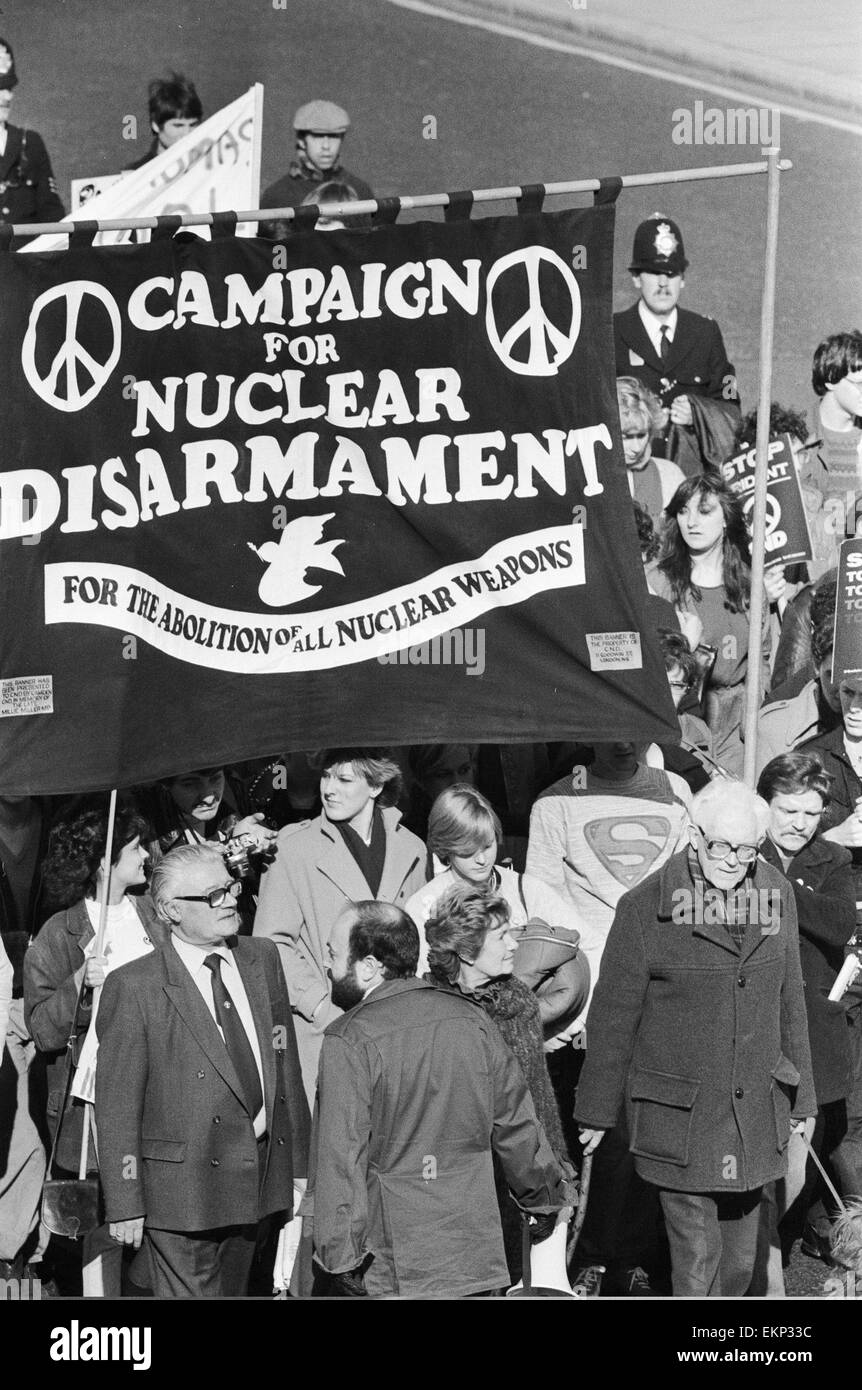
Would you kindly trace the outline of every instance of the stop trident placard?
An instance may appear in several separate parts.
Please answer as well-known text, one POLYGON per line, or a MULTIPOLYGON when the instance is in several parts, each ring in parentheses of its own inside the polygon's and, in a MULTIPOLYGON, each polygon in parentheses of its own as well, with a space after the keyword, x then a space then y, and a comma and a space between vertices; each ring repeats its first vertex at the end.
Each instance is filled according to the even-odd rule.
MULTIPOLYGON (((791 445, 791 437, 785 434, 769 443, 767 500, 766 509, 765 565, 770 566, 791 564, 812 559, 812 551, 806 516, 791 445)), ((754 498, 756 450, 752 448, 723 464, 722 473, 726 484, 742 498, 746 522, 751 530, 754 498)))

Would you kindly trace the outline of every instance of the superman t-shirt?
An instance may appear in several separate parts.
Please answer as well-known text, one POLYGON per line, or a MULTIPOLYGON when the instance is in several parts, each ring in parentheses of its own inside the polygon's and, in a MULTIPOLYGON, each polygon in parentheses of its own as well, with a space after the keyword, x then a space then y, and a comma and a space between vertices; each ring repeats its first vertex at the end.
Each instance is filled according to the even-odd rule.
POLYGON ((641 764, 629 781, 607 781, 594 776, 587 768, 586 775, 562 778, 536 800, 531 818, 526 872, 553 886, 573 904, 580 919, 592 929, 584 933, 585 941, 599 942, 588 955, 594 985, 603 948, 620 896, 663 866, 672 855, 687 844, 689 788, 677 774, 641 764))

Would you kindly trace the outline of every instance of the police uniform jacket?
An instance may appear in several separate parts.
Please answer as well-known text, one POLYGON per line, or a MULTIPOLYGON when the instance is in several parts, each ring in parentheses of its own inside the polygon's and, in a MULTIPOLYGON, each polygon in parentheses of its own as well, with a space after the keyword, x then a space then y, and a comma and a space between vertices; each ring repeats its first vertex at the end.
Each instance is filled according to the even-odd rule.
POLYGON ((634 375, 667 405, 680 394, 695 394, 718 400, 738 401, 734 366, 729 362, 719 326, 714 320, 681 308, 677 309, 677 324, 667 360, 663 363, 641 321, 637 302, 627 310, 613 315, 617 376, 634 375))
MULTIPOLYGON (((7 124, 6 149, 0 157, 0 223, 56 222, 65 218, 65 208, 58 194, 48 154, 41 136, 36 132, 7 124)), ((22 237, 20 245, 28 239, 22 237)))
POLYGON ((792 1118, 812 1117, 816 1111, 803 992, 795 901, 788 880, 760 858, 745 883, 754 889, 763 910, 751 914, 740 950, 723 922, 713 922, 694 888, 685 851, 621 898, 605 949, 601 973, 587 1021, 588 1050, 575 1104, 578 1122, 592 1128, 611 1129, 625 1099, 636 1170, 644 1179, 666 1190, 703 1193, 751 1191, 784 1174, 792 1118))

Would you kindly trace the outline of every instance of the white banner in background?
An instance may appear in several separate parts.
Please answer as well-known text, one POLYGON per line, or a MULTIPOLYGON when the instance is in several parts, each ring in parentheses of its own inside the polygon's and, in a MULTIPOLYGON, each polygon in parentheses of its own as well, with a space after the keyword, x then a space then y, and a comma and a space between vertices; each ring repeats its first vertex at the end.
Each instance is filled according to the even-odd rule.
MULTIPOLYGON (((111 187, 99 193, 96 205, 86 204, 63 221, 73 224, 96 217, 100 220, 251 209, 259 207, 263 86, 257 83, 242 96, 208 118, 179 141, 136 170, 127 173, 111 187)), ((99 233, 95 245, 113 245, 149 239, 149 232, 118 231, 99 233)), ((65 235, 42 235, 20 249, 24 252, 41 252, 65 249, 65 235)), ((245 223, 238 226, 238 235, 256 236, 257 224, 245 223)), ((210 236, 207 227, 194 228, 197 235, 210 236)))

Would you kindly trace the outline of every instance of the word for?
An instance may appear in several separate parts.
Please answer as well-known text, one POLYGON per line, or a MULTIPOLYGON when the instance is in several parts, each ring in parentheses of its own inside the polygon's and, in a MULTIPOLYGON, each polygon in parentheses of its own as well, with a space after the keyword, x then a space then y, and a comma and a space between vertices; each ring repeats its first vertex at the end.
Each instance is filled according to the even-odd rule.
POLYGON ((722 145, 747 144, 778 147, 780 143, 780 113, 774 108, 704 108, 704 103, 699 100, 694 102, 694 110, 678 107, 672 114, 672 142, 678 145, 722 145))

